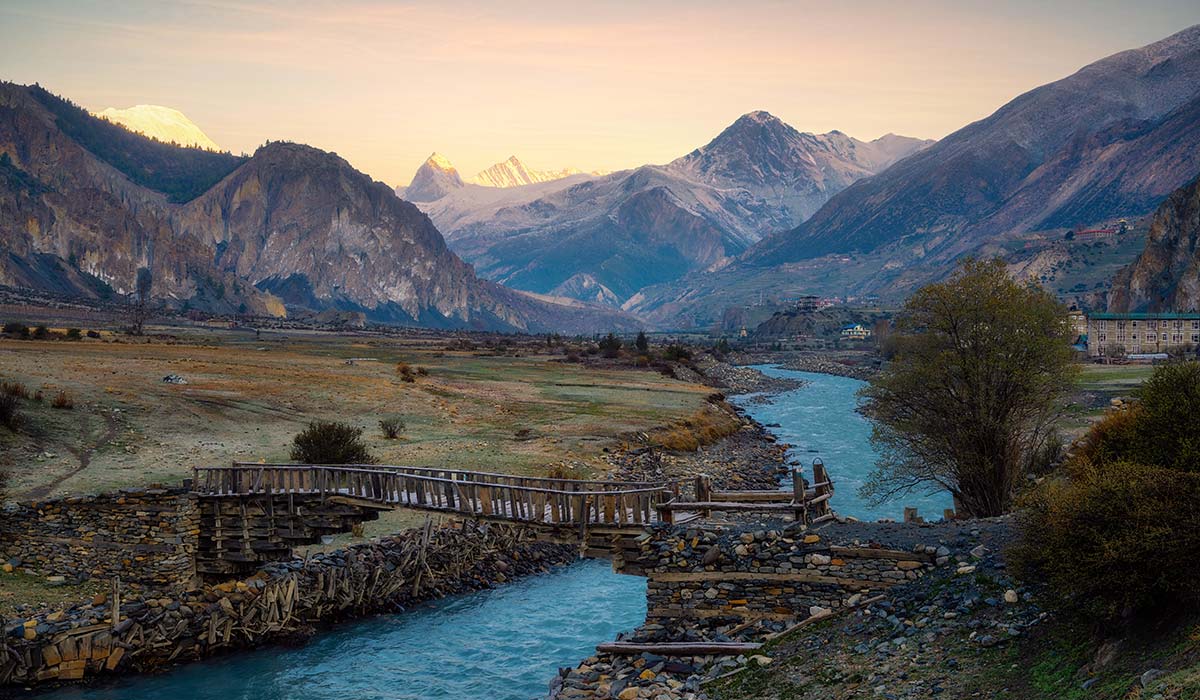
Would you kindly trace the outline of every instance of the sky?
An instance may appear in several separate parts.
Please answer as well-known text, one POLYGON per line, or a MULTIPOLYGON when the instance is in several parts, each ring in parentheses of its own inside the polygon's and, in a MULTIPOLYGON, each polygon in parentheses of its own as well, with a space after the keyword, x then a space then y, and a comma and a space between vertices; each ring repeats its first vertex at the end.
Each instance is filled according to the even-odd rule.
POLYGON ((889 132, 936 139, 987 115, 1017 95, 1118 51, 1143 45, 1200 22, 1197 0, 1083 1, 1025 0, 917 0, 880 2, 656 0, 460 2, 185 0, 126 1, 0 0, 0 80, 39 84, 92 110, 154 103, 181 110, 219 144, 235 152, 250 152, 267 140, 293 140, 337 152, 361 170, 392 185, 404 185, 433 150, 447 156, 465 177, 515 154, 531 167, 613 170, 671 160, 704 144, 743 113, 764 108, 803 132, 837 130, 868 140, 889 132))

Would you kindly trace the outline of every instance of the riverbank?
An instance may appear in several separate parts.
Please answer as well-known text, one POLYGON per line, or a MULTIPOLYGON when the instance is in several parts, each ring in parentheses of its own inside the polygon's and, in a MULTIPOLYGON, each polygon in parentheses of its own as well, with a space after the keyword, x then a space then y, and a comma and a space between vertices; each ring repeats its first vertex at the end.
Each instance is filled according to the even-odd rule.
POLYGON ((379 541, 298 560, 269 565, 247 579, 179 591, 123 592, 118 600, 100 593, 92 601, 7 622, 0 646, 0 686, 32 686, 159 670, 171 665, 271 643, 297 643, 309 639, 320 627, 336 621, 382 612, 398 612, 426 600, 497 585, 574 561, 578 556, 576 547, 535 541, 530 532, 516 527, 468 522, 456 527, 432 527, 432 523, 379 541))
POLYGON ((739 366, 771 364, 787 369, 846 377, 866 381, 877 375, 880 370, 881 360, 876 354, 863 352, 849 353, 789 353, 738 353, 730 358, 739 366))
POLYGON ((552 699, 648 698, 678 700, 785 698, 851 698, 863 694, 900 698, 926 697, 967 686, 951 682, 955 666, 933 662, 998 649, 1044 619, 1031 594, 1010 581, 1006 573, 1001 551, 1011 536, 1011 524, 1005 520, 935 524, 832 524, 806 533, 783 523, 721 534, 702 530, 681 532, 683 549, 671 545, 660 551, 667 562, 694 556, 711 578, 735 570, 747 580, 701 586, 699 613, 712 608, 721 614, 696 615, 697 591, 669 586, 656 595, 681 607, 669 620, 654 619, 620 639, 629 642, 677 641, 763 644, 737 655, 660 656, 652 652, 626 655, 599 652, 560 676, 551 692, 552 699), (794 568, 801 570, 790 577, 845 582, 841 588, 771 582, 794 568), (754 594, 776 599, 777 618, 753 611, 754 594), (780 570, 777 556, 788 551, 795 564, 780 570), (847 640, 844 647, 833 643, 830 630, 840 630, 847 640), (877 552, 876 564, 864 566, 858 557, 877 552), (794 667, 812 675, 793 678, 794 667), (690 546, 697 546, 696 556, 685 553, 690 546), (786 609, 795 617, 784 623, 786 609))

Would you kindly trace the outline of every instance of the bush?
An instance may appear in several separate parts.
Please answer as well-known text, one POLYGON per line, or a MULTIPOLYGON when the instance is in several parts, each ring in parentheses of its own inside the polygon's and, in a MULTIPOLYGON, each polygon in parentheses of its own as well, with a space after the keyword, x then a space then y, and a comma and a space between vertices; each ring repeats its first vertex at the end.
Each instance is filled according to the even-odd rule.
POLYGON ((66 332, 66 338, 69 340, 79 340, 82 338, 82 334, 81 329, 77 328, 69 328, 66 332))
POLYGON ((44 325, 40 325, 33 331, 33 337, 36 339, 47 339, 50 335, 49 329, 44 325))
POLYGON ((397 417, 390 417, 379 420, 379 426, 385 438, 390 439, 397 439, 406 426, 403 420, 397 417))
POLYGON ((22 383, 5 381, 0 383, 0 394, 11 396, 20 399, 29 399, 29 394, 28 389, 22 383))
POLYGON ((623 344, 621 339, 614 334, 610 332, 607 336, 600 341, 599 346, 600 350, 605 358, 613 359, 620 356, 621 350, 623 344))
POLYGON ((294 438, 291 453, 291 459, 297 462, 309 464, 374 464, 375 459, 361 439, 363 433, 363 429, 343 423, 327 421, 313 421, 294 438))
POLYGON ((20 400, 17 396, 6 393, 0 393, 0 424, 15 432, 21 428, 24 423, 24 417, 20 410, 20 400))
POLYGON ((416 373, 411 366, 404 362, 398 362, 396 368, 397 373, 400 377, 402 381, 409 383, 414 383, 416 380, 416 373))
POLYGON ((17 322, 6 322, 3 327, 3 333, 11 335, 14 335, 25 338, 29 337, 30 333, 28 326, 17 322))
POLYGON ((60 390, 51 402, 51 406, 56 409, 66 410, 70 410, 74 408, 73 400, 71 398, 66 392, 60 390))
POLYGON ((1179 605, 1200 605, 1200 586, 1195 585, 1195 564, 1200 554, 1200 442, 1200 364, 1159 366, 1138 392, 1139 401, 1129 409, 1111 412, 1091 427, 1061 475, 1048 480, 1022 500, 1021 539, 1009 554, 1015 572, 1022 577, 1047 581, 1060 607, 1107 622, 1142 611, 1165 611, 1179 605))
POLYGON ((1096 463, 1081 461, 1072 463, 1069 478, 1052 480, 1022 501, 1026 507, 1021 516, 1022 539, 1008 554, 1015 571, 1021 578, 1046 580, 1060 608, 1108 621, 1152 608, 1169 609, 1171 605, 1200 603, 1200 590, 1195 581, 1195 564, 1200 558, 1200 474, 1123 462, 1096 463))
POLYGON ((690 361, 692 357, 691 353, 687 348, 682 345, 677 343, 673 343, 667 347, 664 353, 664 358, 670 361, 683 362, 690 361))

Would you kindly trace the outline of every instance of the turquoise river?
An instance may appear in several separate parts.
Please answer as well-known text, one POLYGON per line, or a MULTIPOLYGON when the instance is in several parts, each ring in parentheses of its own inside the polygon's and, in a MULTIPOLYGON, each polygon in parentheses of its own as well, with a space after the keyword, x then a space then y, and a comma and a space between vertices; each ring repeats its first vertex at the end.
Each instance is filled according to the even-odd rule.
MULTIPOLYGON (((613 574, 607 561, 582 561, 544 575, 519 580, 494 589, 445 598, 399 614, 378 616, 333 627, 302 648, 267 648, 187 665, 162 675, 135 677, 109 684, 65 689, 37 697, 51 700, 421 700, 440 698, 456 700, 527 700, 544 696, 558 667, 573 666, 594 651, 594 646, 642 623, 645 613, 645 579, 613 574)), ((836 485, 835 510, 860 518, 899 517, 902 505, 915 505, 931 516, 950 504, 946 494, 906 497, 900 502, 872 506, 856 493, 874 465, 867 422, 855 411, 861 381, 762 366, 768 374, 806 380, 804 387, 772 397, 739 397, 738 401, 762 424, 780 424, 771 431, 794 446, 793 456, 809 465, 815 456, 823 459, 836 485)))

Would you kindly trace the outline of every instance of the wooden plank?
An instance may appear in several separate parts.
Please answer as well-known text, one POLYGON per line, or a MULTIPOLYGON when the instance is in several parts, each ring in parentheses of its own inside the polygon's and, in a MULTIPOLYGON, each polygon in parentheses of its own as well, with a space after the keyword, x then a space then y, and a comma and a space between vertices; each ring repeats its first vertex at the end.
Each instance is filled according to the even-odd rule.
POLYGON ((833 584, 849 588, 886 588, 904 581, 875 581, 831 576, 803 571, 790 573, 744 572, 737 571, 727 572, 712 571, 714 572, 653 572, 649 577, 651 581, 666 582, 711 582, 734 581, 769 581, 799 583, 833 584))
POLYGON ((649 653, 661 656, 693 656, 714 655, 735 656, 760 649, 763 644, 751 642, 672 642, 654 643, 609 642, 596 645, 597 652, 621 655, 634 655, 649 653))

